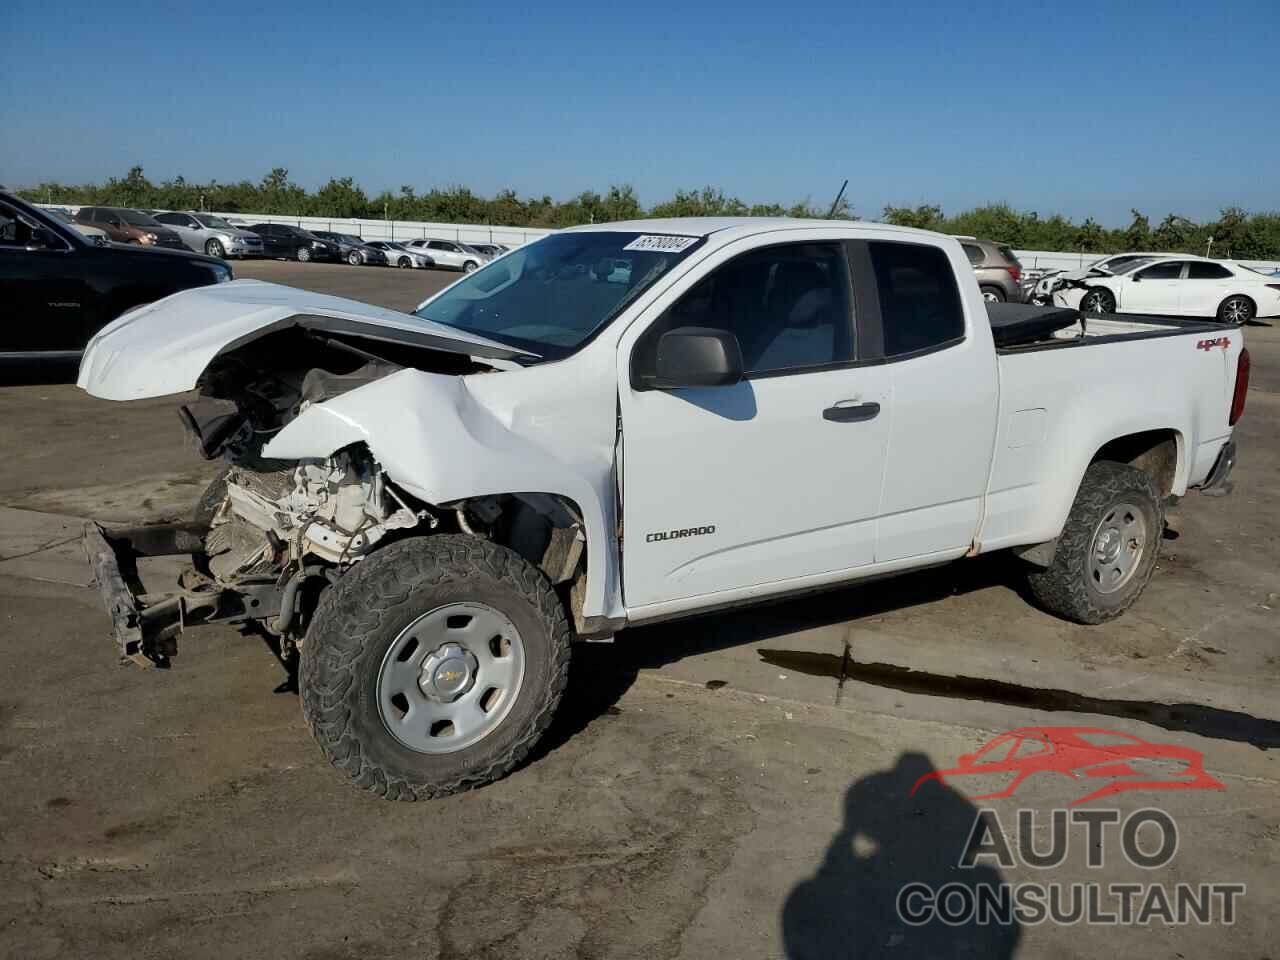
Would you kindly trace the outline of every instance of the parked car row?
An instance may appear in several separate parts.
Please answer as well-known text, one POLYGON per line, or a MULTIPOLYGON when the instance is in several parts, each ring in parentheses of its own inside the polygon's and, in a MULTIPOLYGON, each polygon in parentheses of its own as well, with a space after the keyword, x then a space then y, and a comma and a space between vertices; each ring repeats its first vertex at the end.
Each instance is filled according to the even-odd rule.
POLYGON ((62 210, 61 215, 69 225, 87 235, 100 234, 106 241, 191 250, 220 258, 263 256, 308 262, 314 260, 344 262, 354 265, 385 265, 406 268, 440 268, 470 272, 511 249, 498 243, 474 244, 435 238, 423 238, 405 242, 365 241, 361 236, 277 223, 246 224, 205 213, 148 211, 125 208, 88 206, 71 215, 62 210))

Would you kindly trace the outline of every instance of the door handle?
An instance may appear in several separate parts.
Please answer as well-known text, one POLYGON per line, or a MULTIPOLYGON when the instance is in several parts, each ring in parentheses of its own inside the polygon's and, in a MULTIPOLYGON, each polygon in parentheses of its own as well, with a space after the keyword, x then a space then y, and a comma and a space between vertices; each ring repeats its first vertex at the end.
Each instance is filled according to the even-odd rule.
POLYGON ((875 418, 880 410, 880 404, 876 402, 855 403, 848 401, 840 401, 823 411, 823 419, 834 422, 860 422, 875 418))

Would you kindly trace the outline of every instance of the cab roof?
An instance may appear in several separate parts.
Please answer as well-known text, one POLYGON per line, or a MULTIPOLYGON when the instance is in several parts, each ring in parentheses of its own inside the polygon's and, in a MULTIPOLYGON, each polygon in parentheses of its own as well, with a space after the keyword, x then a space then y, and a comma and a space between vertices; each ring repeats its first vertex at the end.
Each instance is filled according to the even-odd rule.
POLYGON ((782 229, 813 228, 846 228, 852 231, 878 233, 908 234, 935 239, 944 235, 931 231, 866 221, 741 216, 737 217, 697 217, 641 219, 586 225, 570 228, 560 232, 628 232, 705 237, 723 234, 725 239, 782 229))

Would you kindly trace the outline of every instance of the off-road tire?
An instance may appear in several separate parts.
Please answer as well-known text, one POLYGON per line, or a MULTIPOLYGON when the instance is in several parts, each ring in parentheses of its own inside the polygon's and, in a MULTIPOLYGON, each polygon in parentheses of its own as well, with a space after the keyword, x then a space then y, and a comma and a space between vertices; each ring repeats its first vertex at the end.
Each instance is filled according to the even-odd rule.
POLYGON ((372 554, 323 593, 300 653, 299 685, 304 716, 326 759, 349 774, 356 784, 384 798, 410 801, 436 798, 483 786, 514 770, 548 728, 567 683, 571 636, 564 608, 545 576, 512 550, 473 536, 441 535, 400 541, 372 554), (516 700, 502 723, 476 744, 453 753, 428 755, 406 747, 386 729, 377 706, 377 680, 385 653, 404 628, 422 614, 441 605, 459 601, 480 602, 501 611, 519 630, 524 647, 525 674, 516 700))
POLYGON ((1052 564, 1048 568, 1031 570, 1027 579, 1032 594, 1038 603, 1051 613, 1080 624, 1098 624, 1116 618, 1135 602, 1151 578, 1157 562, 1164 531, 1164 505, 1152 477, 1146 472, 1122 463, 1099 461, 1090 465, 1086 471, 1057 546, 1052 564), (1095 533, 1110 508, 1121 503, 1130 503, 1144 511, 1147 530, 1144 552, 1130 580, 1113 594, 1102 593, 1095 589, 1089 573, 1089 559, 1095 533))
POLYGON ((206 527, 210 525, 217 510, 227 494, 227 479, 230 467, 224 465, 218 472, 198 500, 193 510, 192 517, 194 521, 206 527))

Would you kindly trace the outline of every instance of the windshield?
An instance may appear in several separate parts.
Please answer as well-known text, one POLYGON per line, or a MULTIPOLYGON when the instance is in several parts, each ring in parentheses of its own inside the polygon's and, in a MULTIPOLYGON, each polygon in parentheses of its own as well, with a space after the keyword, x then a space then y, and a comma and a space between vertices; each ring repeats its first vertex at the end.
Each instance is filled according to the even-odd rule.
POLYGON ((151 216, 139 211, 125 209, 118 211, 120 217, 126 222, 132 225, 141 226, 160 226, 162 225, 151 216))
POLYGON ((194 215, 196 220, 206 227, 227 229, 232 227, 231 223, 220 217, 202 214, 194 215))
POLYGON ((460 280, 416 312, 420 316, 557 360, 578 349, 640 294, 691 252, 701 241, 692 237, 652 236, 619 232, 553 233, 460 280))

